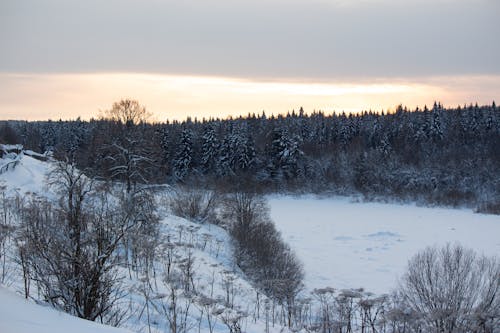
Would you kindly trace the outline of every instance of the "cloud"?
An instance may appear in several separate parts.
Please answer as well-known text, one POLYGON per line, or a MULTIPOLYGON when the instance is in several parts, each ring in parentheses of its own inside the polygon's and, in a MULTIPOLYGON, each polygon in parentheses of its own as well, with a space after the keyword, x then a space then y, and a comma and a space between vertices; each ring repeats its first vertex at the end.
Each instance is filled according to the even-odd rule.
POLYGON ((497 59, 500 49, 496 34, 500 30, 498 1, 486 0, 447 0, 431 1, 357 0, 353 1, 335 0, 208 1, 110 0, 65 1, 61 0, 4 0, 0 5, 0 39, 2 46, 0 57, 0 72, 139 72, 241 77, 261 80, 275 78, 318 80, 370 80, 376 78, 437 76, 442 75, 477 75, 500 74, 500 64, 497 59))
POLYGON ((175 119, 182 120, 188 116, 201 118, 235 116, 258 113, 264 110, 269 114, 285 113, 293 108, 297 109, 302 106, 309 112, 315 110, 357 112, 370 109, 378 111, 392 109, 400 103, 410 107, 430 105, 437 100, 448 106, 470 103, 490 104, 495 98, 498 103, 500 87, 500 76, 478 77, 438 77, 421 80, 400 78, 396 80, 373 82, 322 82, 258 81, 219 77, 118 73, 68 74, 0 74, 0 119, 66 119, 80 116, 86 119, 98 116, 98 110, 109 108, 113 102, 125 98, 137 99, 155 114, 157 120, 175 119))

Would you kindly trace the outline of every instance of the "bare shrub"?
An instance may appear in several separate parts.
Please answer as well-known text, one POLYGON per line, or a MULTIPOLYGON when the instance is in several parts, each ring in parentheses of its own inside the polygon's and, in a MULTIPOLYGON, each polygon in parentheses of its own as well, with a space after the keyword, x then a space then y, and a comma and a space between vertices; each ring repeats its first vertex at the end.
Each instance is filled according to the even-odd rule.
POLYGON ((424 331, 431 332, 493 332, 500 326, 500 262, 498 258, 481 256, 477 255, 473 250, 467 249, 459 245, 452 246, 448 244, 444 248, 429 247, 416 255, 409 261, 408 269, 401 282, 399 289, 403 304, 407 308, 406 312, 422 318, 424 331))
POLYGON ((287 244, 282 240, 281 235, 276 229, 269 216, 269 209, 264 199, 254 193, 237 192, 229 195, 225 198, 223 212, 230 233, 234 241, 235 257, 239 266, 267 296, 272 298, 284 308, 286 313, 285 324, 291 328, 296 309, 295 304, 297 295, 302 288, 304 274, 302 266, 287 244))
POLYGON ((178 187, 172 195, 170 201, 170 207, 174 215, 188 219, 188 220, 200 223, 217 223, 216 214, 216 208, 218 199, 216 193, 209 191, 187 188, 189 187, 178 187))

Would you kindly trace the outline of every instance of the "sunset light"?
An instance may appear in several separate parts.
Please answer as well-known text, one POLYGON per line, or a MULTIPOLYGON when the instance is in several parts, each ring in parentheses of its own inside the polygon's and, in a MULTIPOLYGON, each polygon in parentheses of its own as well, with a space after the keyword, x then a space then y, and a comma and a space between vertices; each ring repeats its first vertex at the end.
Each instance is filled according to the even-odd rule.
POLYGON ((366 110, 385 111, 394 109, 396 105, 401 104, 411 107, 429 105, 438 100, 447 105, 456 106, 464 101, 489 103, 494 99, 495 89, 500 88, 500 77, 481 77, 461 78, 438 78, 430 80, 383 80, 363 81, 350 83, 342 82, 295 80, 265 80, 261 81, 223 77, 128 73, 105 73, 77 74, 0 74, 0 119, 23 119, 32 120, 89 118, 99 116, 99 111, 109 108, 112 102, 124 98, 132 98, 140 101, 152 112, 156 121, 174 120, 183 120, 187 117, 202 118, 236 116, 264 112, 271 114, 281 114, 302 107, 309 113, 320 110, 327 113, 336 112, 358 112, 366 110))

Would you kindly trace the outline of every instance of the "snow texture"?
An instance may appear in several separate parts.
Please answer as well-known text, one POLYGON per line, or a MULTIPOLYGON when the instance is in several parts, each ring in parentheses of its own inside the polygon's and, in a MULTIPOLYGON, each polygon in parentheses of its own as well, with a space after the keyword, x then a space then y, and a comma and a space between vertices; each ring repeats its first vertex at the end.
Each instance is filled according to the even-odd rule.
POLYGON ((45 184, 47 174, 50 169, 50 164, 36 159, 25 154, 25 152, 23 152, 18 155, 0 159, 0 169, 13 161, 17 161, 16 165, 9 168, 8 172, 0 173, 0 185, 4 184, 7 188, 9 194, 13 194, 17 192, 22 195, 28 192, 41 194, 46 192, 47 188, 45 184))
POLYGON ((48 306, 41 306, 27 300, 11 291, 0 286, 0 332, 5 333, 65 333, 69 332, 74 333, 123 333, 132 332, 125 329, 121 329, 103 325, 98 323, 78 318, 56 310, 48 306))
POLYGON ((329 286, 340 289, 362 287, 366 290, 377 293, 389 293, 397 284, 397 280, 405 270, 409 258, 427 246, 458 242, 479 252, 488 255, 498 255, 500 251, 500 218, 495 215, 478 214, 466 209, 426 208, 413 205, 355 202, 348 198, 319 198, 311 196, 296 197, 282 196, 270 196, 271 216, 286 241, 296 252, 299 258, 303 262, 306 274, 305 283, 307 290, 329 286))

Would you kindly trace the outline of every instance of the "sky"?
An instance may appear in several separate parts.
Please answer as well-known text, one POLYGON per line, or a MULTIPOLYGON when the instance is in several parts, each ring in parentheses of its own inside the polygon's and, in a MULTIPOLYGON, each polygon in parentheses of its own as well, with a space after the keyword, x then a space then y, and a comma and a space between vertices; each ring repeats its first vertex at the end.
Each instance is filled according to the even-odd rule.
POLYGON ((90 118, 122 98, 136 99, 153 113, 157 120, 229 116, 255 112, 282 113, 303 107, 308 111, 351 111, 391 109, 401 103, 411 107, 440 101, 449 106, 472 103, 489 104, 500 99, 500 42, 500 1, 496 0, 157 0, 1 0, 0 6, 0 119, 90 118))

